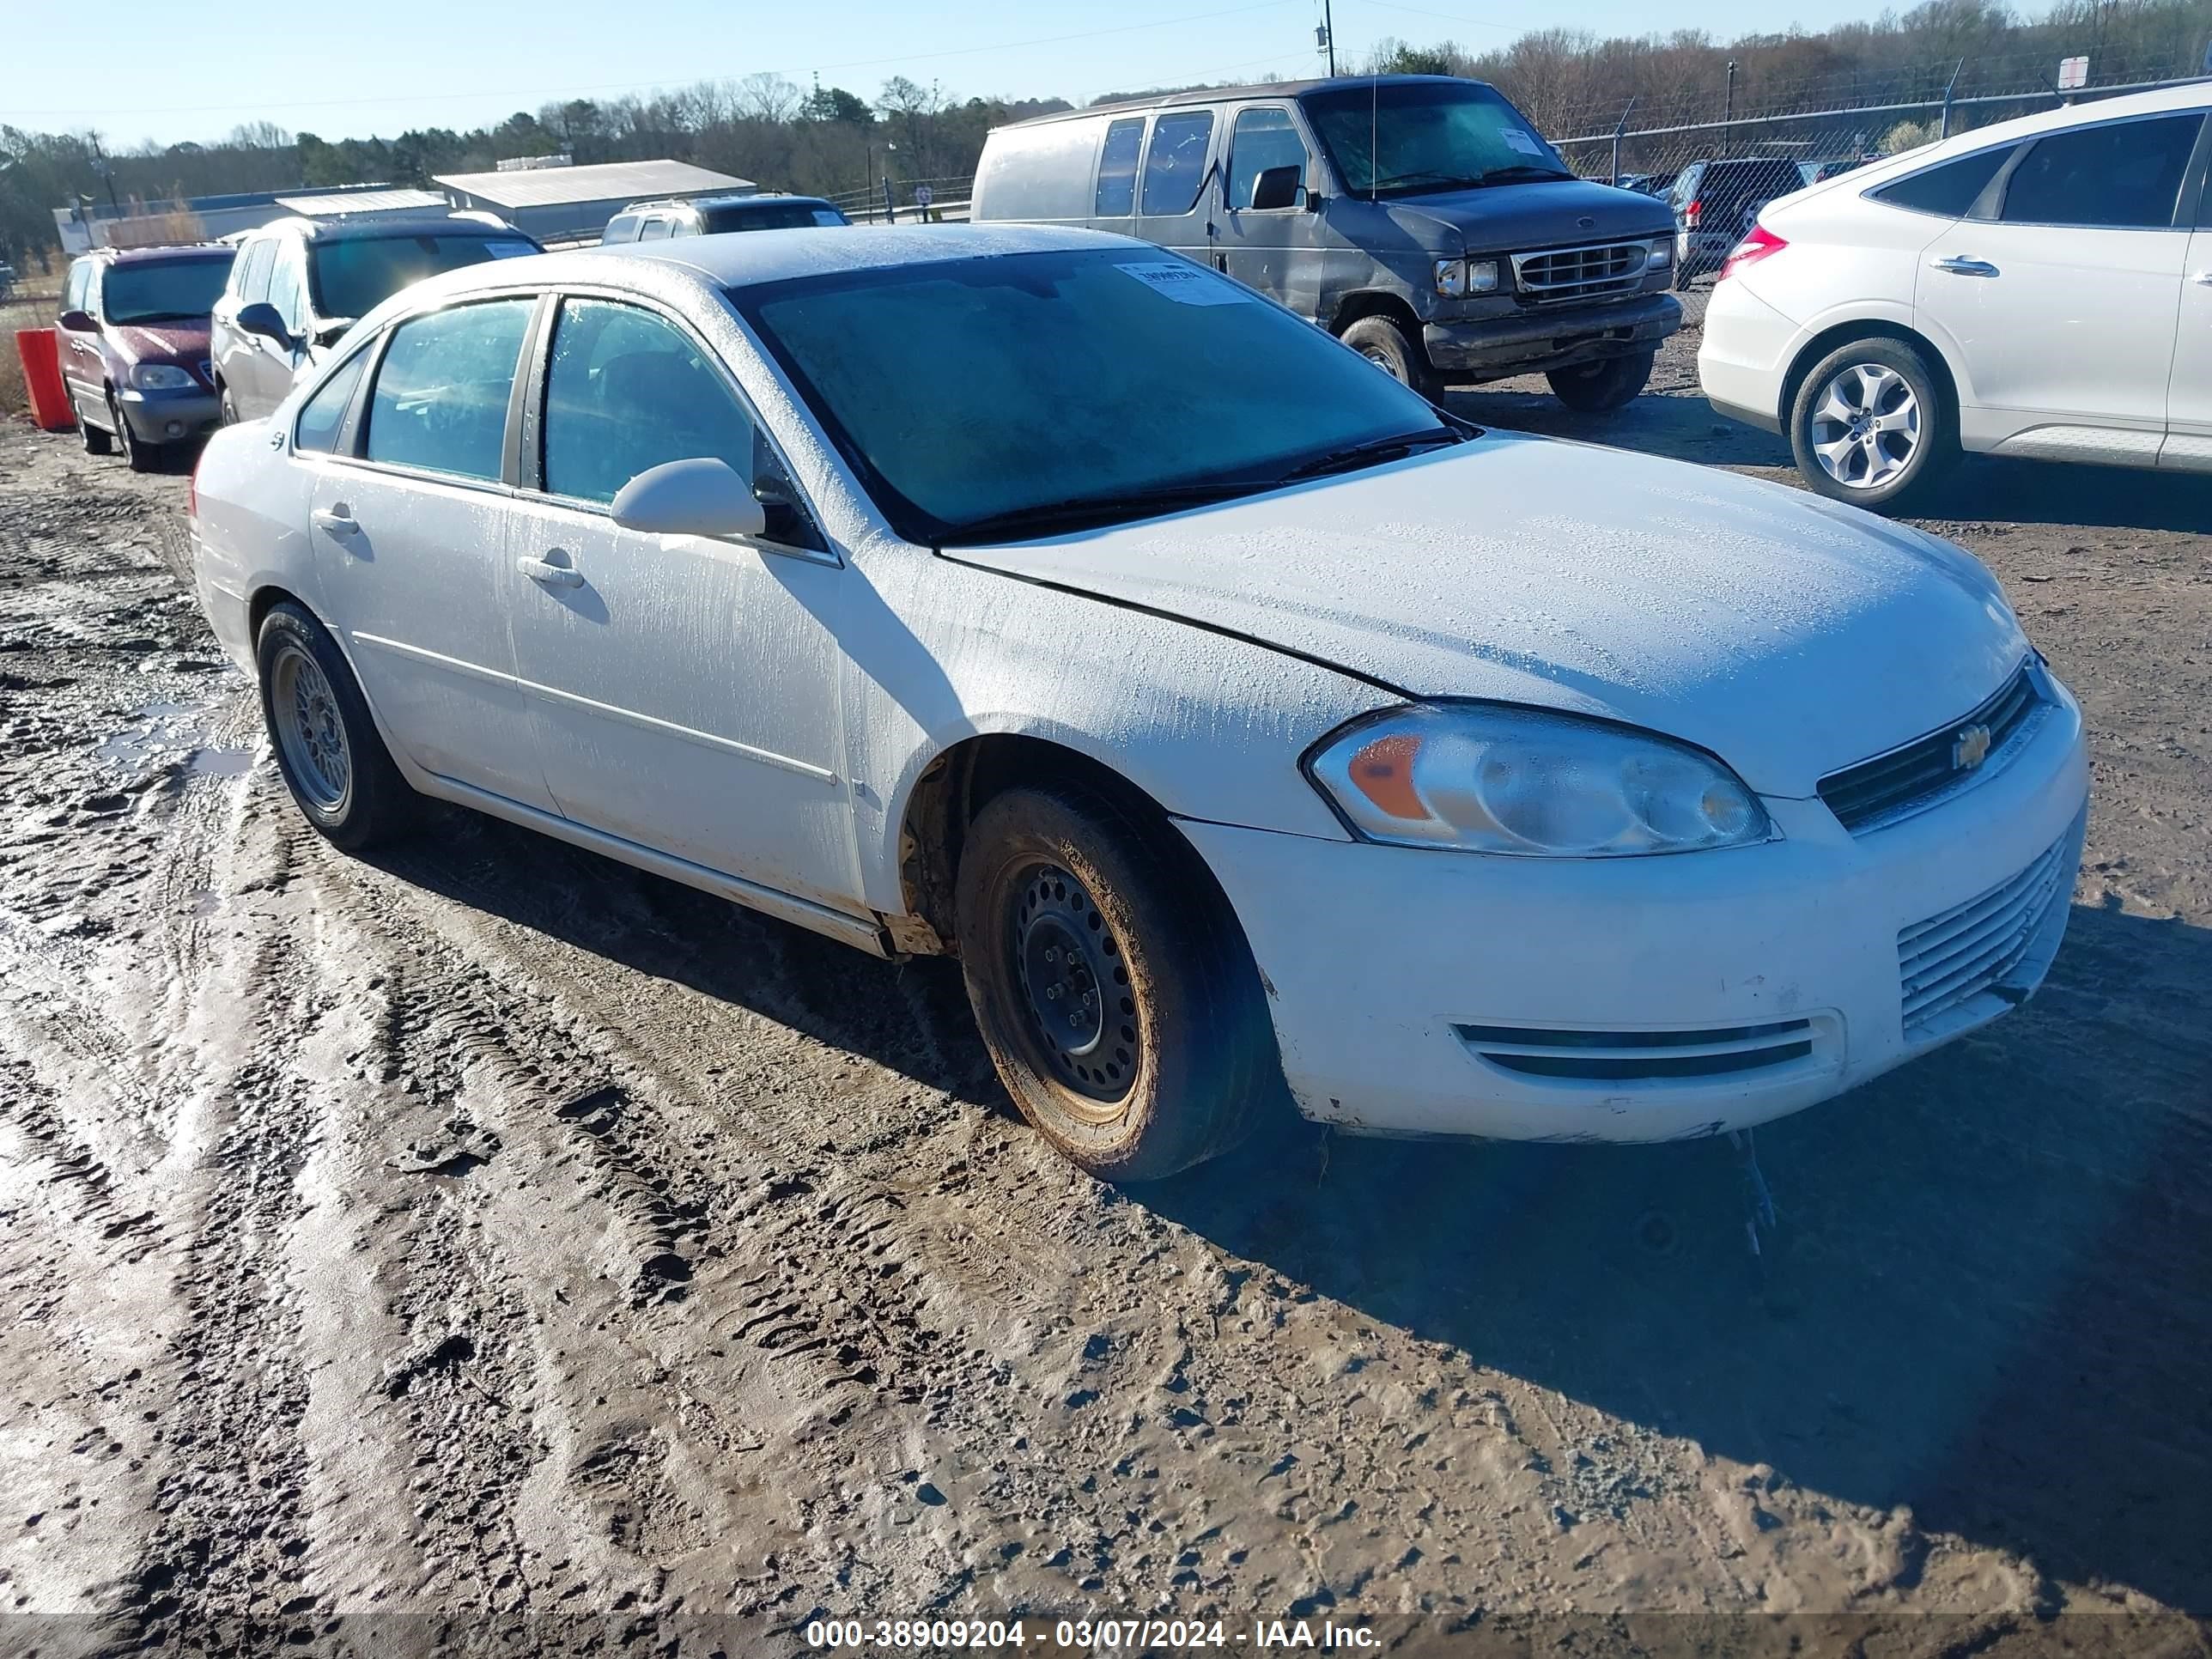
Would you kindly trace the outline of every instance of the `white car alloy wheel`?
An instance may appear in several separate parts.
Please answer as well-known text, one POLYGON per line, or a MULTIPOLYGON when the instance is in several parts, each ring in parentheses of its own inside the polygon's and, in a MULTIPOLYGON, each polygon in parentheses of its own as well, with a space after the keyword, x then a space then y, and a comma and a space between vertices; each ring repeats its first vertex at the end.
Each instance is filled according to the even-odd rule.
POLYGON ((1852 489, 1878 489, 1899 479, 1910 465, 1921 444, 1922 410, 1908 381, 1894 369, 1879 362, 1853 363, 1830 377, 1814 410, 1810 432, 1811 447, 1823 470, 1839 484, 1852 489))
POLYGON ((331 814, 341 813, 351 787, 352 769, 349 748, 335 695, 319 665, 300 647, 289 643, 282 647, 271 668, 270 705, 276 734, 291 775, 315 807, 331 814))

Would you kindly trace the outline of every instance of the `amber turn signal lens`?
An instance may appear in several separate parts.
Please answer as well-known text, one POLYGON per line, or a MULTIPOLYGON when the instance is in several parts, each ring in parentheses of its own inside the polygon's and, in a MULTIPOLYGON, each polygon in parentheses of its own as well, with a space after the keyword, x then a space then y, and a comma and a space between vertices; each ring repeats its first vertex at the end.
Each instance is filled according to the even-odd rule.
POLYGON ((1395 733, 1380 738, 1360 749, 1352 758, 1348 769, 1351 781, 1368 799, 1388 816, 1411 823, 1423 821, 1431 816, 1413 785, 1414 763, 1421 746, 1421 738, 1409 733, 1395 733))

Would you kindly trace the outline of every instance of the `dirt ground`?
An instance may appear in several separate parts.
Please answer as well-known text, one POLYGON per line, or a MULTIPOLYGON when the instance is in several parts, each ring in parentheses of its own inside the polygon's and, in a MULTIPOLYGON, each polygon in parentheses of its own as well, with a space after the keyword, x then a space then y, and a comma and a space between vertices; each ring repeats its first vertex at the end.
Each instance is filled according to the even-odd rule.
MULTIPOLYGON (((1028 1616, 1034 1646, 1060 1616, 1218 1618, 1237 1649, 1257 1619, 1369 1624, 1407 1653, 2212 1654, 2212 495, 2201 481, 1975 463, 1934 527, 1990 562, 2090 717, 2096 800, 2068 942, 2040 998, 1981 1035, 1758 1137, 1783 1224, 1759 1262, 1745 1249, 1738 1170, 1719 1144, 1620 1150, 1362 1143, 1291 1124, 1164 1186, 1115 1192, 1059 1163, 1010 1111, 944 963, 891 966, 526 834, 459 813, 402 854, 364 863, 331 851, 289 809, 244 679, 221 661, 179 579, 184 477, 141 477, 14 422, 0 428, 0 1651, 70 1654, 287 1641, 339 1652, 787 1653, 814 1619, 1028 1616)), ((1687 336, 1621 419, 1583 421, 1520 387, 1462 396, 1469 415, 1782 477, 1782 445, 1717 420, 1695 393, 1687 336)))

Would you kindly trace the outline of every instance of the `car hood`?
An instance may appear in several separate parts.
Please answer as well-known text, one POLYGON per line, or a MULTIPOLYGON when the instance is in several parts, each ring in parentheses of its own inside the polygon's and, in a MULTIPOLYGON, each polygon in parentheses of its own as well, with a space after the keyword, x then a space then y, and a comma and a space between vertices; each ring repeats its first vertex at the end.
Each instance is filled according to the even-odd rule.
POLYGON ((110 343, 125 360, 136 363, 170 363, 196 365, 208 356, 210 329, 206 320, 138 325, 107 324, 104 331, 110 343))
POLYGON ((1180 618, 1329 665, 1412 696, 1486 699, 1602 716, 1687 740, 1722 757, 1762 794, 1809 797, 1824 774, 1893 748, 1972 709, 1997 689, 2028 647, 1996 584, 1974 559, 1920 532, 1782 486, 1646 456, 1505 433, 1370 471, 1130 526, 1022 545, 947 549, 945 557, 1180 618))
MULTIPOLYGON (((1620 238, 1671 237, 1675 228, 1671 210, 1652 198, 1581 179, 1499 185, 1396 198, 1385 202, 1394 218, 1419 234, 1421 220, 1459 237, 1468 253, 1520 251, 1620 238)), ((1434 246, 1432 234, 1423 240, 1434 246)))

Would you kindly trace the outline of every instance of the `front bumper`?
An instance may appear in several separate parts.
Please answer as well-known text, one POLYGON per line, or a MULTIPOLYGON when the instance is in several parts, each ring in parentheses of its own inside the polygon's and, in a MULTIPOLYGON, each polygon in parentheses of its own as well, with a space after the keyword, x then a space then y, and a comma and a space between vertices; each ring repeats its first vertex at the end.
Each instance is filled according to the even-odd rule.
POLYGON ((1681 326, 1681 307, 1671 294, 1661 291, 1601 304, 1519 313, 1479 321, 1427 324, 1422 333, 1431 364, 1448 376, 1461 374, 1471 380, 1490 380, 1568 367, 1652 349, 1681 326))
POLYGON ((120 389, 116 395, 124 419, 129 422, 136 441, 150 446, 177 442, 210 430, 219 423, 220 401, 214 391, 197 386, 190 388, 170 390, 120 389))
POLYGON ((1759 1123, 1826 1100, 2000 1014, 2039 984, 2065 927, 2086 812, 2087 767, 2078 708, 2063 690, 1990 776, 1923 813, 1854 838, 1817 799, 1767 801, 1783 838, 1755 847, 1674 856, 1582 860, 1500 858, 1303 837, 1193 822, 1181 825, 1231 900, 1267 986, 1287 1082, 1305 1115, 1355 1132, 1638 1143, 1694 1137, 1759 1123), (1907 1024, 1902 951, 1924 963, 1931 920, 1956 929, 1971 950, 1983 916, 2030 876, 2044 884, 2008 913, 2020 918, 2022 953, 1989 988, 1907 1024), (1620 1054, 1661 1055, 1656 1068, 1620 1054))

